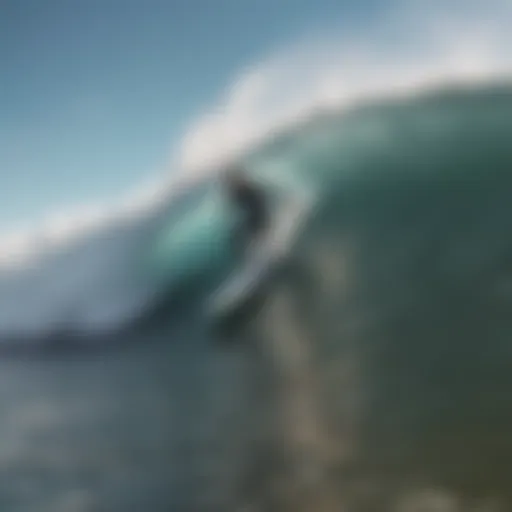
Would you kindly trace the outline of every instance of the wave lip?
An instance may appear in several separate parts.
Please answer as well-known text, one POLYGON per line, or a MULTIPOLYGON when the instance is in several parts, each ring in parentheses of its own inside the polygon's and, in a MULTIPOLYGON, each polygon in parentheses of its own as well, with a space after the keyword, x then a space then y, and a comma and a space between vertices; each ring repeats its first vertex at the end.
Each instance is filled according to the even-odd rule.
POLYGON ((194 123, 184 138, 178 164, 189 172, 201 172, 241 156, 264 139, 306 119, 316 112, 327 112, 378 99, 387 99, 419 94, 451 85, 479 86, 505 77, 512 78, 512 55, 504 49, 512 47, 512 37, 509 27, 512 22, 512 4, 504 0, 491 0, 487 2, 431 2, 427 4, 395 2, 380 22, 370 23, 363 29, 335 30, 334 35, 315 34, 264 59, 234 79, 231 86, 212 108, 194 123))

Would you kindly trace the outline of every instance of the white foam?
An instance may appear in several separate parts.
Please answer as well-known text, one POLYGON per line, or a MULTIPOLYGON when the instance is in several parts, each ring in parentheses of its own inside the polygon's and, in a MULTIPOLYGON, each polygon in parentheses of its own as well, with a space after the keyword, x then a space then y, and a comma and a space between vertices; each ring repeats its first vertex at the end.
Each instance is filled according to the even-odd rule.
POLYGON ((0 271, 4 269, 9 271, 20 270, 37 262, 39 258, 50 252, 62 249, 76 241, 96 231, 107 229, 122 222, 128 222, 155 208, 164 201, 169 199, 173 191, 172 181, 167 177, 160 177, 137 189, 128 193, 118 201, 62 207, 58 210, 49 213, 40 221, 34 225, 29 225, 7 229, 0 235, 0 271))
POLYGON ((337 28, 337 35, 314 34, 299 43, 284 49, 238 76, 212 109, 193 123, 183 142, 180 163, 190 172, 197 172, 237 157, 272 131, 301 120, 318 109, 336 109, 368 98, 415 93, 444 84, 472 84, 510 75, 512 71, 512 34, 509 28, 512 23, 512 2, 503 0, 476 2, 453 1, 421 3, 410 2, 397 4, 381 22, 367 27, 358 34, 337 28))

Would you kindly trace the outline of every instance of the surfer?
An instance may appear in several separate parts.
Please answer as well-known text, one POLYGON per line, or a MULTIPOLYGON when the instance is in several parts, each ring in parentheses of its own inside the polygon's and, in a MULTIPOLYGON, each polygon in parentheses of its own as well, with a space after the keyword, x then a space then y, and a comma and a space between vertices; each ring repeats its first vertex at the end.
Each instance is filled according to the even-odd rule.
POLYGON ((224 176, 224 186, 229 200, 242 215, 242 223, 235 232, 234 236, 236 245, 245 249, 249 243, 261 236, 268 224, 269 216, 266 194, 258 185, 248 178, 242 167, 236 166, 227 170, 224 176))

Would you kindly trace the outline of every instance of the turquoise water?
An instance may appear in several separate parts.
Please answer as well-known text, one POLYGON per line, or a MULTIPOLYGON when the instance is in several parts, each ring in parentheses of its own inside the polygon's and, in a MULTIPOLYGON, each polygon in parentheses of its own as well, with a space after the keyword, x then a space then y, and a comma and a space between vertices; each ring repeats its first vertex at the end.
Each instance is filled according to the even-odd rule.
MULTIPOLYGON (((498 86, 492 89, 473 93, 465 91, 443 91, 403 101, 383 102, 363 106, 311 120, 299 127, 272 138, 242 159, 249 173, 270 190, 289 192, 307 190, 315 197, 316 207, 311 216, 319 220, 314 226, 340 225, 339 235, 344 236, 347 223, 370 216, 379 209, 384 216, 393 216, 402 222, 407 214, 403 209, 421 207, 407 202, 411 193, 421 201, 437 200, 436 193, 443 200, 459 186, 461 195, 469 187, 477 188, 491 184, 507 172, 510 100, 510 92, 506 87, 498 86)), ((202 272, 212 271, 230 258, 229 233, 234 224, 233 213, 225 202, 219 187, 213 185, 176 218, 170 220, 167 228, 157 235, 149 267, 159 278, 173 283, 202 272)))

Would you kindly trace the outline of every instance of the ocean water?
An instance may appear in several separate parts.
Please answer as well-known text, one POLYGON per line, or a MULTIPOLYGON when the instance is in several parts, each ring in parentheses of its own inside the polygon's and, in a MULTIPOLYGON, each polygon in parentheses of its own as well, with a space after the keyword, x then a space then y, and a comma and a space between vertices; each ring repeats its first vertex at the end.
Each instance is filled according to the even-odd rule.
POLYGON ((203 303, 234 264, 229 248, 230 215, 214 183, 206 178, 143 216, 89 235, 64 251, 49 254, 24 272, 6 274, 0 283, 2 357, 0 361, 0 432, 1 510, 68 511, 208 510, 503 511, 512 509, 510 482, 512 471, 512 312, 512 88, 497 83, 468 88, 441 89, 400 99, 367 102, 342 111, 323 112, 267 140, 243 157, 255 179, 272 180, 285 189, 300 187, 313 191, 317 200, 290 258, 290 272, 270 289, 264 301, 245 315, 229 333, 215 332, 204 315, 203 303))

